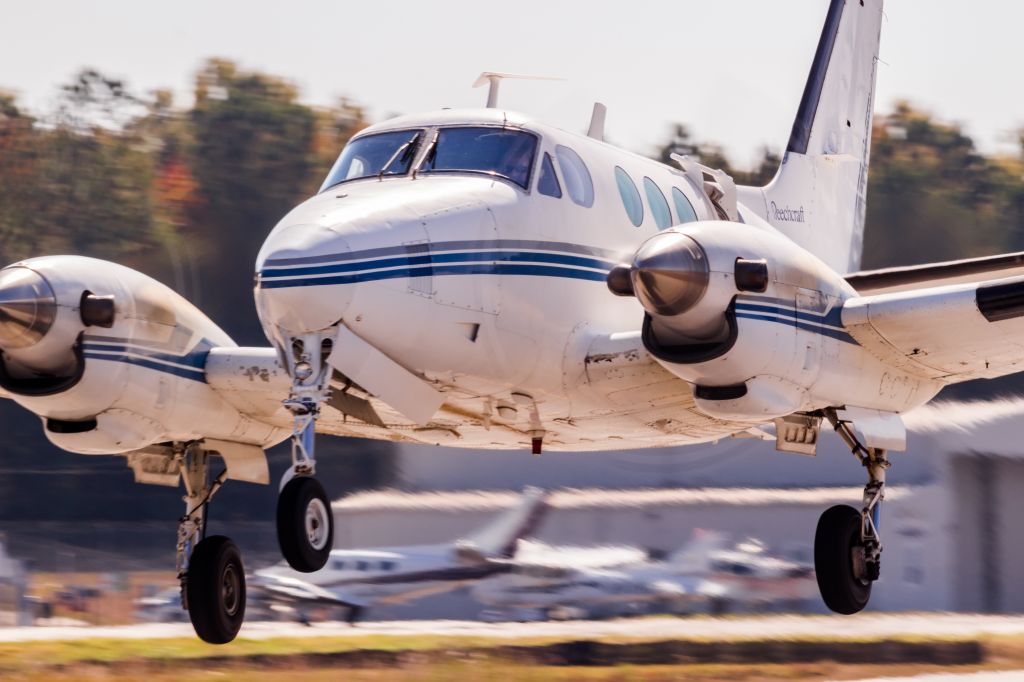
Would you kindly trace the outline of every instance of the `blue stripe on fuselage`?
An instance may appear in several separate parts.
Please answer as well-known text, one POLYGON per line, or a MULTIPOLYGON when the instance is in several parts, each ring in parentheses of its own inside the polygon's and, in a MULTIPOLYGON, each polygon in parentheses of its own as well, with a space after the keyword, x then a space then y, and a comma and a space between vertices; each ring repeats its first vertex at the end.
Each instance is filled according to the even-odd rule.
POLYGON ((609 267, 608 261, 566 254, 501 251, 484 251, 478 252, 434 253, 356 262, 338 262, 329 264, 287 268, 283 267, 267 267, 260 272, 262 282, 283 278, 297 278, 308 275, 354 273, 380 269, 452 263, 487 261, 518 263, 539 263, 576 266, 607 271, 609 267))
POLYGON ((260 288, 264 289, 352 284, 363 282, 408 277, 422 277, 436 275, 527 275, 576 279, 599 282, 605 282, 608 274, 603 271, 586 270, 550 265, 536 265, 528 263, 499 262, 501 263, 475 263, 463 265, 452 264, 444 265, 430 265, 412 268, 298 279, 260 281, 260 288))

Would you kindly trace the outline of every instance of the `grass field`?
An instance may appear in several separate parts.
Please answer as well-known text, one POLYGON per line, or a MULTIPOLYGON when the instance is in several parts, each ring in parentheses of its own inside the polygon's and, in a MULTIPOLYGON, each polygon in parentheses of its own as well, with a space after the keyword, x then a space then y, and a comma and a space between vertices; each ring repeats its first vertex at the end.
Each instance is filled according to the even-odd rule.
POLYGON ((612 660, 585 666, 566 664, 566 659, 546 658, 553 647, 582 644, 556 639, 492 640, 487 638, 377 635, 368 637, 241 639, 226 647, 206 645, 193 638, 141 640, 92 639, 75 641, 41 641, 0 644, 0 678, 18 680, 134 680, 145 678, 149 682, 177 680, 314 681, 343 679, 358 681, 494 680, 610 682, 679 680, 748 682, 794 680, 851 679, 880 675, 913 674, 927 672, 1011 669, 1024 667, 1024 636, 932 640, 913 638, 878 641, 843 642, 834 659, 830 658, 827 640, 745 642, 730 650, 729 643, 694 640, 686 642, 646 642, 642 640, 591 641, 581 642, 590 647, 631 647, 630 651, 654 653, 667 646, 719 651, 724 660, 717 662, 642 663, 612 660), (969 643, 979 644, 982 657, 954 666, 938 664, 913 647, 935 647, 935 652, 969 643), (883 651, 889 654, 910 651, 915 660, 903 664, 892 659, 884 665, 865 663, 883 651), (780 652, 809 652, 821 660, 777 660, 780 652), (734 660, 738 657, 754 659, 763 651, 764 660, 734 660))

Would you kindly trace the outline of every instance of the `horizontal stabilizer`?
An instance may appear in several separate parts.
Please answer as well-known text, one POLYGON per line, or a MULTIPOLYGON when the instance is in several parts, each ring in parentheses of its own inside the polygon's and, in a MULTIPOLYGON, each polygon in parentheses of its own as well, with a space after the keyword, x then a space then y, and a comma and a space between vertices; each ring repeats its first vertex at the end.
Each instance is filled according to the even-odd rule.
POLYGON ((846 281, 861 294, 887 293, 954 284, 977 282, 1024 275, 1024 251, 1006 254, 920 265, 888 268, 854 273, 846 276, 846 281))

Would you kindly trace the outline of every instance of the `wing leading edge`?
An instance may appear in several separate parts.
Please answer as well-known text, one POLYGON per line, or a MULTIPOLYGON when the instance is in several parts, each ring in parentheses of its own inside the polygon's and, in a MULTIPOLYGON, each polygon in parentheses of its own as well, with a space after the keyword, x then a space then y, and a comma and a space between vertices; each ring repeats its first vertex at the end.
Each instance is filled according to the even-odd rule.
POLYGON ((843 325, 860 344, 891 364, 915 374, 944 383, 954 383, 979 378, 994 378, 1024 370, 1024 276, 889 292, 855 298, 845 302, 842 315, 843 325))

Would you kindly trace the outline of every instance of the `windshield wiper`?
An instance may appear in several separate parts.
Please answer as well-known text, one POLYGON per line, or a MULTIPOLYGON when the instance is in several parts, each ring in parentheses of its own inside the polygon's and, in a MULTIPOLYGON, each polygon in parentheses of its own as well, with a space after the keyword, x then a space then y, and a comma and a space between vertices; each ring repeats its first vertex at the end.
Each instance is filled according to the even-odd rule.
POLYGON ((433 162, 436 156, 439 131, 436 129, 428 145, 428 151, 427 151, 418 167, 413 172, 413 179, 415 179, 419 170, 425 166, 433 162))
POLYGON ((411 156, 411 152, 415 149, 415 145, 419 139, 420 135, 418 132, 415 137, 401 145, 393 154, 382 168, 378 174, 378 179, 382 180, 384 176, 396 160, 400 159, 404 162, 411 156))

